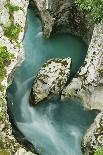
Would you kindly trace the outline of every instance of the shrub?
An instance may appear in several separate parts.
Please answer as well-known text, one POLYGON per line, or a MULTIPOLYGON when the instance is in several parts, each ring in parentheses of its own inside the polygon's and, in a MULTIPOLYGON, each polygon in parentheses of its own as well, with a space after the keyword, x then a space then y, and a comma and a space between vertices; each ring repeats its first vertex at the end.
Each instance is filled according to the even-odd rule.
POLYGON ((13 4, 8 4, 7 6, 9 10, 9 13, 12 14, 13 14, 14 11, 17 11, 21 8, 19 6, 11 5, 13 4))
MULTIPOLYGON (((7 51, 7 47, 5 46, 1 46, 0 44, 0 82, 3 80, 6 75, 6 71, 5 66, 9 65, 9 64, 11 60, 12 57, 13 59, 13 54, 11 54, 7 51)), ((0 91, 1 89, 2 91, 3 87, 0 83, 0 91)))
POLYGON ((75 2, 79 8, 83 11, 91 12, 90 13, 92 18, 95 23, 96 23, 100 22, 103 18, 103 1, 101 0, 75 0, 75 2))
POLYGON ((11 25, 4 28, 4 35, 9 38, 11 39, 9 40, 12 40, 17 41, 19 34, 20 33, 22 29, 20 25, 18 24, 13 25, 15 24, 11 24, 11 25))

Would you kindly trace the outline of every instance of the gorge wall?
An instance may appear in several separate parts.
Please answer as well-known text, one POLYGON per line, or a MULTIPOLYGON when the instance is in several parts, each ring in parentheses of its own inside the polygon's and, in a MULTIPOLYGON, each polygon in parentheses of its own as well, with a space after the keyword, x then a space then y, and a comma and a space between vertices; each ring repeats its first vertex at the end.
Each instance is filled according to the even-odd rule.
POLYGON ((57 1, 52 0, 48 1, 49 0, 42 0, 38 1, 36 0, 32 0, 31 3, 34 7, 38 9, 41 20, 43 25, 43 29, 44 35, 47 39, 48 37, 49 39, 50 35, 60 32, 69 33, 71 33, 78 36, 82 37, 85 42, 88 43, 89 43, 91 39, 94 26, 94 25, 91 19, 89 14, 81 12, 75 5, 74 0, 55 0, 57 1))
POLYGON ((31 152, 27 152, 25 148, 24 148, 20 145, 12 134, 12 130, 11 126, 7 112, 7 102, 5 98, 6 94, 6 90, 8 86, 12 83, 12 81, 14 74, 16 68, 21 65, 21 64, 24 59, 24 52, 22 43, 25 31, 25 27, 26 21, 27 10, 29 2, 28 0, 10 0, 4 1, 6 0, 1 0, 0 3, 0 47, 5 47, 9 53, 13 55, 13 57, 9 65, 5 67, 6 69, 6 75, 3 81, 1 82, 0 80, 2 87, 3 85, 3 90, 0 89, 0 154, 5 154, 9 155, 13 154, 18 155, 22 155, 26 154, 31 155, 33 154, 31 152))

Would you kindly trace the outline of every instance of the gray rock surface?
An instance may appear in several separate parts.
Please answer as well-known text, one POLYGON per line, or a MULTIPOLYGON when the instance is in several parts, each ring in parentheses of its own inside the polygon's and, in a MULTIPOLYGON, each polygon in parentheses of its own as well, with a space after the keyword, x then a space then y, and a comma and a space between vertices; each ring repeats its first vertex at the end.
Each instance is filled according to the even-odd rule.
POLYGON ((49 38, 51 34, 59 32, 64 32, 71 33, 78 36, 82 37, 86 43, 89 43, 91 39, 94 26, 93 22, 92 22, 90 17, 89 14, 84 13, 79 10, 75 5, 74 0, 32 0, 32 1, 36 6, 38 10, 40 17, 40 18, 42 22, 44 35, 47 38, 49 38))
POLYGON ((62 93, 62 99, 73 97, 78 97, 81 99, 83 106, 89 109, 97 109, 101 111, 102 111, 102 113, 98 115, 91 127, 88 129, 86 135, 84 136, 83 143, 82 148, 83 146, 84 153, 85 155, 89 155, 90 151, 91 153, 91 154, 99 147, 103 147, 103 103, 103 22, 100 23, 95 25, 92 38, 89 46, 87 55, 83 65, 80 69, 76 76, 73 79, 70 84, 68 84, 67 88, 66 86, 62 93), (101 125, 100 123, 101 121, 101 125))
POLYGON ((23 155, 31 155, 32 153, 26 151, 26 149, 21 146, 17 141, 13 135, 12 133, 12 129, 11 125, 7 111, 7 102, 5 98, 6 94, 6 90, 11 83, 14 76, 15 69, 19 66, 20 66, 22 62, 24 59, 24 52, 23 45, 22 43, 25 31, 25 26, 27 13, 28 3, 29 5, 29 0, 0 0, 0 46, 6 46, 8 52, 14 55, 14 57, 11 61, 11 63, 6 67, 6 71, 7 73, 4 79, 1 83, 5 87, 3 91, 0 91, 0 153, 1 155, 5 154, 12 155, 10 154, 23 155), (15 5, 18 9, 16 11, 12 12, 12 17, 14 25, 17 24, 18 24, 21 26, 21 30, 18 36, 17 40, 10 41, 12 40, 4 34, 4 27, 9 26, 10 26, 11 21, 9 9, 10 6, 15 7, 15 5))
POLYGON ((66 97, 72 97, 70 96, 78 97, 82 100, 83 106, 87 107, 85 108, 94 109, 103 110, 103 23, 101 23, 96 25, 95 26, 91 42, 88 49, 88 52, 83 65, 80 69, 75 77, 67 87, 63 90, 62 95, 62 99, 66 97))
POLYGON ((103 112, 99 113, 94 122, 90 127, 85 134, 83 139, 83 143, 82 146, 83 144, 83 149, 84 155, 89 155, 93 152, 92 151, 99 149, 97 148, 103 148, 103 112))
POLYGON ((31 94, 31 99, 34 104, 36 104, 44 99, 49 97, 55 95, 59 94, 62 90, 67 82, 70 74, 71 60, 71 58, 60 59, 58 58, 56 59, 51 59, 47 61, 40 70, 34 82, 31 94))

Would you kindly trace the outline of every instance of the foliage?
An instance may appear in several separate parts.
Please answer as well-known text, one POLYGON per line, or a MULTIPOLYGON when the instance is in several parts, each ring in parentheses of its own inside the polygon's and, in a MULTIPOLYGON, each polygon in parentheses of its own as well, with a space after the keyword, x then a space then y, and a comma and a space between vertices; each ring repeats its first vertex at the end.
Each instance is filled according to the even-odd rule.
POLYGON ((21 8, 19 6, 11 5, 13 4, 8 4, 7 6, 9 10, 9 13, 12 14, 13 14, 14 11, 17 11, 21 8))
POLYGON ((4 28, 4 35, 12 40, 16 41, 18 39, 19 33, 20 33, 22 29, 20 25, 19 24, 13 25, 15 24, 11 24, 11 25, 4 28))
POLYGON ((90 13, 94 22, 96 23, 100 22, 103 18, 103 0, 75 0, 75 4, 76 2, 77 6, 79 6, 79 8, 83 11, 91 12, 90 13))
POLYGON ((4 149, 0 149, 0 155, 10 155, 11 153, 10 154, 9 150, 4 149))
POLYGON ((97 151, 93 154, 96 155, 103 155, 103 148, 96 150, 97 151))
POLYGON ((9 16, 11 23, 9 26, 4 27, 4 35, 9 38, 11 39, 9 40, 17 41, 19 33, 20 33, 22 29, 20 25, 18 24, 14 24, 14 16, 13 15, 14 11, 18 11, 20 8, 21 7, 17 6, 10 4, 11 3, 7 0, 7 3, 5 7, 8 9, 9 13, 10 16, 9 16))
MULTIPOLYGON (((0 82, 3 80, 6 75, 6 71, 5 66, 9 65, 9 64, 11 60, 12 57, 13 59, 13 54, 11 54, 7 51, 7 47, 5 46, 1 46, 0 44, 0 82)), ((3 90, 4 87, 0 84, 0 90, 3 90)))

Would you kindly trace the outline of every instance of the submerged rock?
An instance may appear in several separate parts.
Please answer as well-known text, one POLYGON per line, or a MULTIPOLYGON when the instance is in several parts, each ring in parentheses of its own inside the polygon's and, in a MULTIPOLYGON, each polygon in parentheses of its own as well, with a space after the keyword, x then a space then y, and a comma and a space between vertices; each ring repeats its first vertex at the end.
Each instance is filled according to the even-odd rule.
POLYGON ((71 58, 67 57, 69 58, 62 59, 56 58, 58 59, 51 59, 45 63, 41 69, 40 70, 34 82, 31 93, 31 101, 35 104, 36 104, 46 98, 50 97, 54 95, 58 95, 62 90, 66 84, 68 80, 70 73, 71 62, 71 58))

